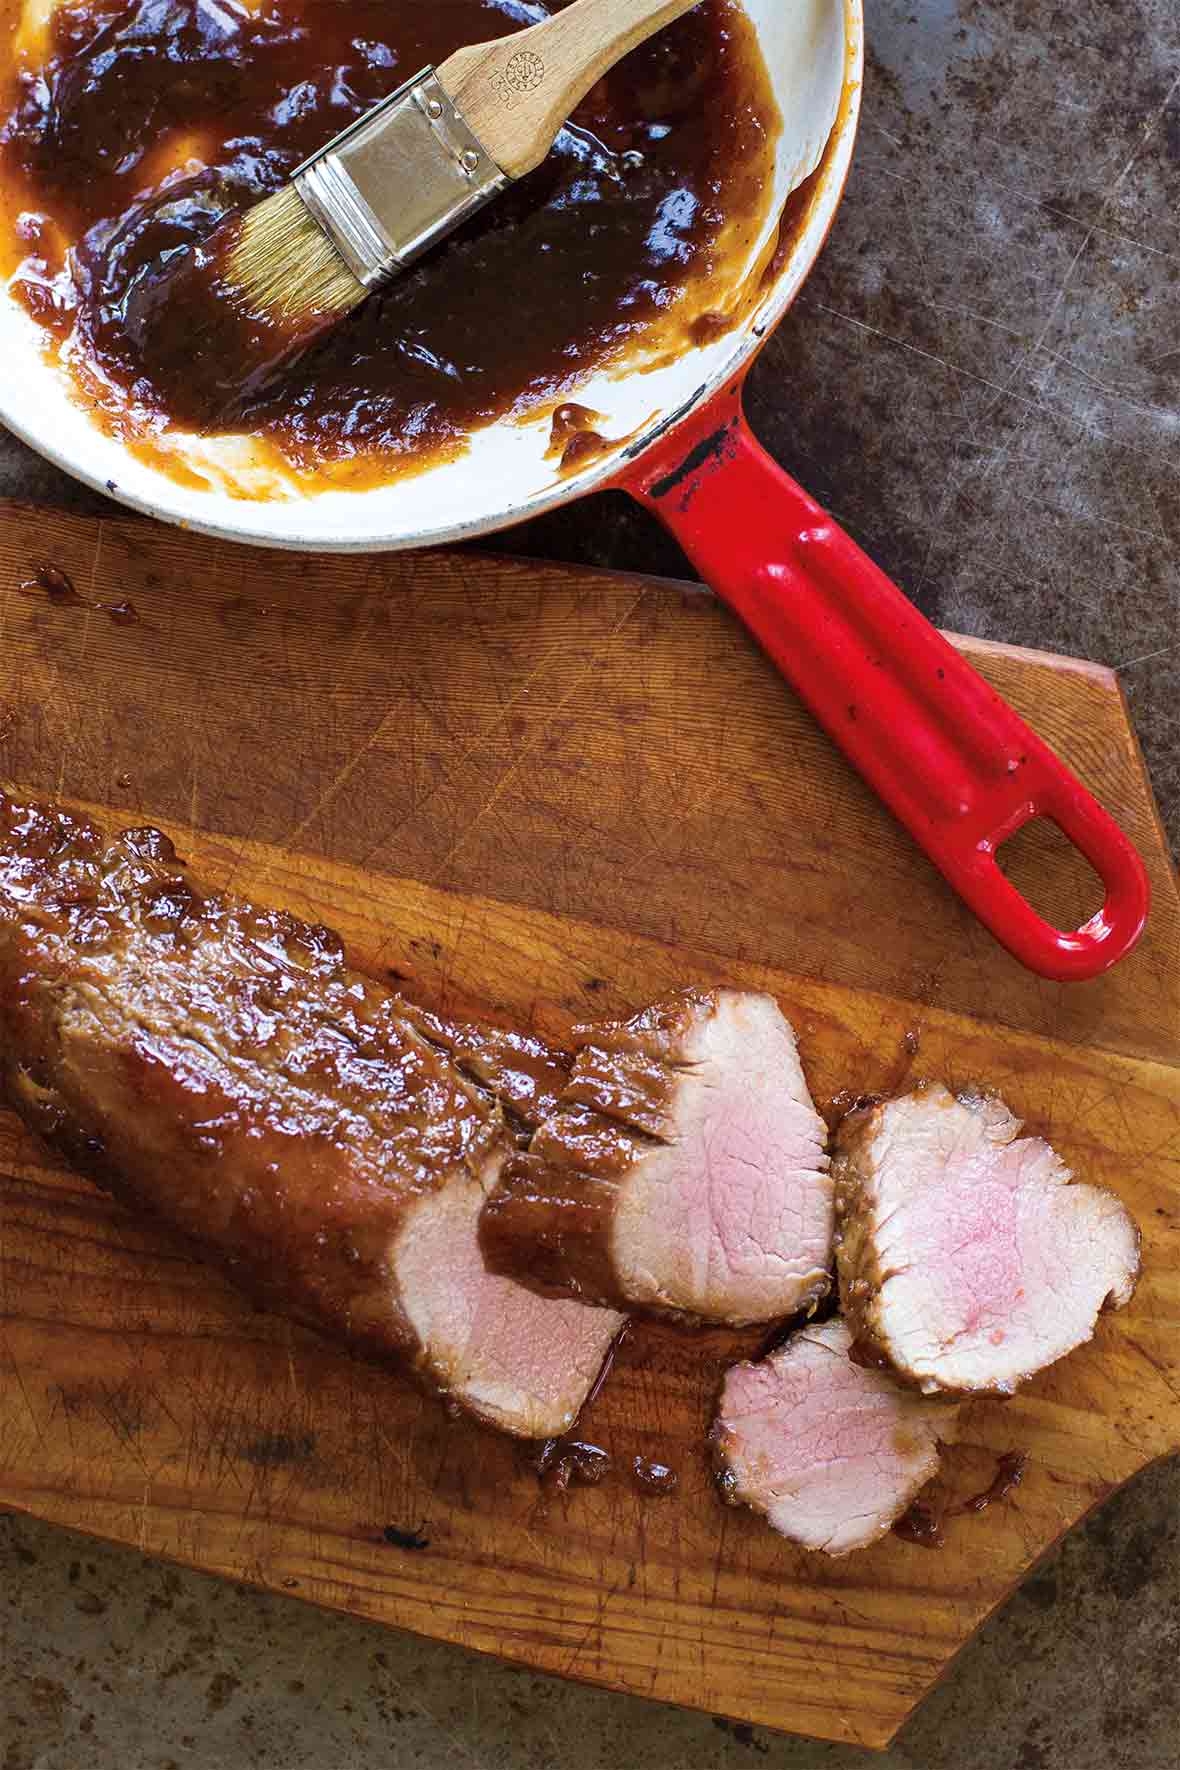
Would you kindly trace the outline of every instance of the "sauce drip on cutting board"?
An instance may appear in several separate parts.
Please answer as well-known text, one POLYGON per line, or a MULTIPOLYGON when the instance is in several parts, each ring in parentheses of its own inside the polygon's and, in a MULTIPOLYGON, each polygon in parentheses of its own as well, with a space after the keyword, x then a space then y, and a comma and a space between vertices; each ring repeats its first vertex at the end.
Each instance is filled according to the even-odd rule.
POLYGON ((12 36, 0 148, 0 263, 26 307, 58 342, 70 337, 75 377, 110 428, 252 433, 297 475, 327 484, 371 485, 460 454, 474 428, 553 404, 597 366, 642 349, 681 350, 746 257, 764 219, 779 118, 754 31, 733 0, 711 0, 639 49, 594 88, 546 161, 414 271, 369 301, 274 380, 243 384, 213 343, 205 347, 181 292, 162 327, 153 291, 160 264, 201 246, 225 215, 281 189, 300 160, 427 62, 440 63, 457 46, 507 34, 555 8, 524 0, 66 0, 38 27, 29 0, 24 24, 12 36))

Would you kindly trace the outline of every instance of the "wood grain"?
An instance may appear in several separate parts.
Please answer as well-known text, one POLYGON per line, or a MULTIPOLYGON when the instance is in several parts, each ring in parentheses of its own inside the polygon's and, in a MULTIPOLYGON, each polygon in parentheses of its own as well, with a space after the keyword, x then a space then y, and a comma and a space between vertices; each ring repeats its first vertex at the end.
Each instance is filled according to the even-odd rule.
MULTIPOLYGON (((464 555, 336 560, 253 553, 123 519, 99 525, 8 508, 0 522, 0 776, 126 822, 166 826, 201 877, 331 921, 367 967, 391 971, 427 1000, 562 1034, 574 1017, 627 1010, 677 982, 726 980, 773 989, 796 1024, 820 1105, 927 1074, 991 1082, 1084 1173, 1118 1188, 1145 1229, 1145 1277, 1132 1308, 1102 1322, 1097 1340, 1007 1404, 976 1404, 951 1475, 967 1493, 987 1484, 993 1453, 1019 1447, 1033 1456, 1027 1482, 1005 1508, 957 1522, 937 1555, 892 1540, 839 1564, 802 1554, 714 1498, 703 1442, 720 1372, 752 1337, 635 1329, 586 1429, 616 1457, 615 1475, 597 1490, 541 1491, 521 1448, 457 1421, 400 1383, 244 1306, 216 1276, 56 1166, 10 1118, 0 1117, 0 1501, 167 1556, 587 1680, 829 1738, 884 1744, 977 1623, 1066 1525, 1180 1438, 1180 900, 1116 683, 1101 669, 961 642, 1131 829, 1152 867, 1157 903, 1144 949, 1106 980, 1071 990, 1034 981, 971 926, 938 878, 861 788, 720 606, 690 587, 464 555), (40 560, 65 568, 90 603, 134 602, 138 622, 19 587, 40 560), (645 1499, 626 1474, 639 1452, 678 1468, 677 1497, 645 1499), (388 1525, 430 1538, 420 1553, 386 1539, 388 1525)), ((1061 853, 1045 842, 1013 863, 1054 904, 1078 893, 1061 853)))

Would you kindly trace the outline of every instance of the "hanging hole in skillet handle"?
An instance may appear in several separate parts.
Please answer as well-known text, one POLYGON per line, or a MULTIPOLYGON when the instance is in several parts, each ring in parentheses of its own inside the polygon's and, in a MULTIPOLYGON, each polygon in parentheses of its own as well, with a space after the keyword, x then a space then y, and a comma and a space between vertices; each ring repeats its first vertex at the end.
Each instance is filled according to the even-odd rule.
POLYGON ((808 494, 768 456, 750 433, 742 411, 740 377, 642 454, 618 483, 663 520, 705 579, 744 621, 825 729, 992 934, 1029 969, 1053 981, 1081 981, 1099 976, 1135 948, 1146 922, 1151 897, 1144 865, 1128 838, 1070 770, 808 494), (1102 907, 1078 928, 1055 928, 1006 878, 995 857, 1001 845, 1038 816, 1050 818, 1095 870, 1106 891, 1102 907))
MULTIPOLYGON (((981 842, 977 880, 962 894, 1003 944, 1030 968, 1058 981, 1084 981, 1102 974, 1137 945, 1150 909, 1150 890, 1141 858, 1124 833, 1055 756, 1037 739, 1038 754, 1029 757, 1030 768, 1045 778, 1032 800, 993 839, 981 842), (1065 881, 1057 873, 1053 920, 1042 912, 1001 864, 1005 848, 1022 842, 1026 856, 1032 847, 1059 855, 1063 844, 1074 850, 1065 881), (1084 918, 1078 907, 1078 887, 1084 877, 1088 903, 1099 897, 1099 906, 1084 918), (1068 889, 1068 906, 1059 900, 1063 881, 1068 889), (1054 829, 1055 838, 1041 832, 1054 829)), ((1027 876, 1018 846, 1008 860, 1022 883, 1027 876)), ((1040 900, 1043 872, 1033 889, 1040 900)))
POLYGON ((1103 906, 1105 895, 1103 883, 1087 860, 1051 818, 1040 816, 1032 818, 996 849, 997 864, 1007 880, 1049 925, 1072 930, 1084 926, 1103 906))

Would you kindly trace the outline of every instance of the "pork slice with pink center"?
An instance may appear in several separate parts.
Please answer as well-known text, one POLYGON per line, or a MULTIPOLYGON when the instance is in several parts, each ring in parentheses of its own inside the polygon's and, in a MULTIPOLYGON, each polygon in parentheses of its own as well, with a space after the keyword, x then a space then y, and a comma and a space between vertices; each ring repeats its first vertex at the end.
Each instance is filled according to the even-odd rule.
POLYGON ((836 1556, 867 1546, 886 1533, 938 1470, 940 1444, 953 1438, 956 1407, 927 1401, 897 1385, 887 1374, 851 1362, 852 1336, 842 1320, 801 1329, 780 1349, 760 1363, 740 1363, 727 1373, 712 1437, 722 1493, 732 1503, 745 1504, 764 1515, 775 1530, 803 1547, 836 1556))
POLYGON ((859 1340, 906 1381, 928 1392, 1010 1394, 1023 1381, 1090 1339, 1101 1310, 1124 1305, 1132 1295, 1139 1263, 1139 1232, 1119 1199, 1106 1189, 1076 1180, 1045 1140, 1020 1136, 1021 1124, 998 1097, 955 1097, 941 1085, 927 1085, 900 1099, 851 1116, 837 1136, 838 1227, 837 1254, 843 1308, 859 1340))
POLYGON ((527 1153, 508 1161, 483 1213, 480 1236, 489 1267, 547 1294, 704 1321, 740 1325, 776 1319, 810 1305, 829 1290, 834 1216, 825 1127, 811 1100, 791 1027, 769 996, 729 990, 689 990, 626 1021, 577 1030, 574 1068, 556 1111, 539 1126, 527 1153))
POLYGON ((413 1206, 398 1242, 394 1264, 403 1305, 420 1342, 422 1363, 434 1384, 488 1424, 516 1435, 539 1439, 559 1436, 571 1426, 599 1376, 610 1348, 625 1322, 624 1315, 577 1302, 540 1297, 519 1284, 485 1271, 477 1231, 485 1191, 478 1180, 456 1181, 413 1206))

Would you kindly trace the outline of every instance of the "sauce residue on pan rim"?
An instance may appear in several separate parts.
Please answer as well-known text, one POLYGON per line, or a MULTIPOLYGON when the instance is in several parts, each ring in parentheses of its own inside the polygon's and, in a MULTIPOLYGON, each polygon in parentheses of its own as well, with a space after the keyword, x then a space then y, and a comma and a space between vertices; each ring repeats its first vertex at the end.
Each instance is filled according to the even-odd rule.
MULTIPOLYGON (((753 145, 717 185, 717 213, 682 281, 668 279, 674 298, 625 335, 600 340, 563 381, 519 391, 500 409, 476 415, 461 430, 428 438, 424 446, 394 455, 380 449, 326 454, 293 448, 274 425, 252 424, 249 437, 234 433, 207 440, 168 430, 148 401, 139 401, 78 348, 71 352, 71 371, 81 398, 93 407, 96 421, 134 454, 184 486, 206 489, 213 477, 232 495, 258 497, 260 480, 272 482, 268 494, 294 496, 331 489, 365 489, 428 470, 464 453, 471 432, 504 417, 523 422, 571 398, 591 373, 623 374, 672 360, 699 337, 702 324, 718 335, 741 325, 761 290, 754 275, 745 276, 756 241, 775 234, 768 217, 768 175, 781 125, 754 28, 730 0, 713 0, 693 29, 723 27, 729 55, 744 82, 734 99, 758 125, 747 132, 753 145)), ((23 240, 5 240, 11 270, 18 250, 28 259, 44 251, 48 269, 68 236, 56 216, 23 240)), ((565 476, 631 440, 584 433, 571 439, 560 470, 565 476)), ((179 135, 176 152, 189 152, 188 165, 195 165, 209 145, 199 126, 179 135)), ((0 191, 15 214, 17 195, 8 165, 0 191)), ((64 333, 64 317, 41 311, 39 321, 64 333)), ((145 173, 168 162, 149 155, 144 161, 145 173)), ((298 7, 307 0, 275 0, 276 8, 298 7)), ((22 210, 26 223, 44 211, 22 210)))
POLYGON ((590 464, 610 454, 619 452, 631 444, 650 420, 623 435, 611 438, 604 435, 598 427, 610 422, 604 415, 573 400, 567 400, 556 407, 550 418, 551 430, 545 459, 557 461, 557 475, 559 479, 569 478, 590 464))

